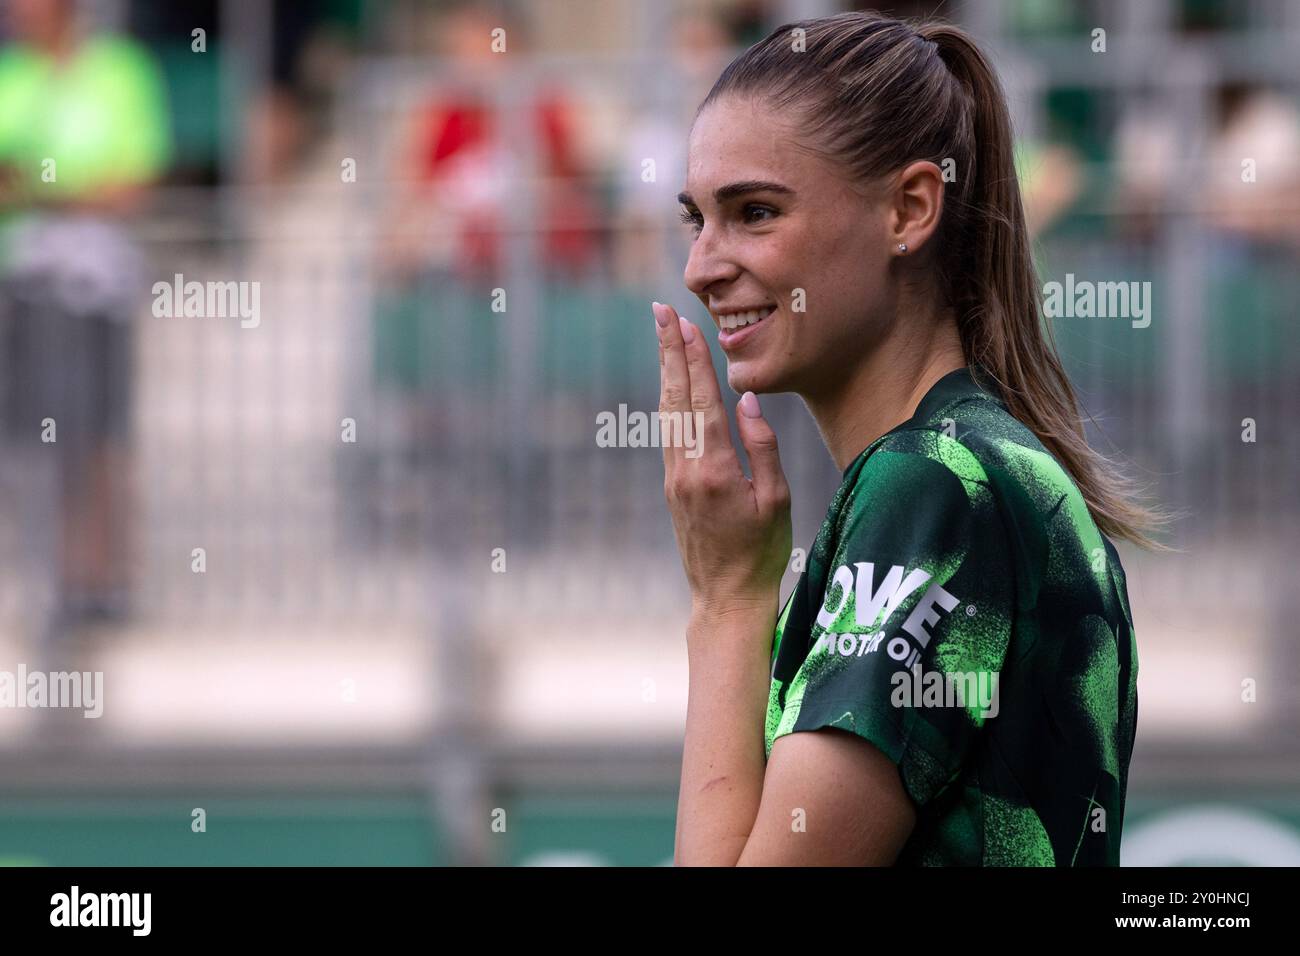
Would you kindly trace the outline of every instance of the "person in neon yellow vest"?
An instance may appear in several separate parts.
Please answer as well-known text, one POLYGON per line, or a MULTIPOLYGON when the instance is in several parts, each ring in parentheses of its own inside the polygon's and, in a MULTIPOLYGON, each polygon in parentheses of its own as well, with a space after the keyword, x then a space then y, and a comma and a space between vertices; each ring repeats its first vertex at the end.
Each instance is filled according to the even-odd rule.
POLYGON ((121 609, 128 585, 125 536, 133 314, 145 284, 142 260, 127 235, 124 219, 138 208, 149 187, 168 167, 172 151, 166 92, 159 70, 148 50, 127 37, 81 31, 72 0, 16 0, 6 9, 12 42, 0 50, 0 355, 3 359, 3 412, 7 445, 27 447, 37 459, 57 458, 62 529, 57 542, 63 611, 75 615, 121 609))

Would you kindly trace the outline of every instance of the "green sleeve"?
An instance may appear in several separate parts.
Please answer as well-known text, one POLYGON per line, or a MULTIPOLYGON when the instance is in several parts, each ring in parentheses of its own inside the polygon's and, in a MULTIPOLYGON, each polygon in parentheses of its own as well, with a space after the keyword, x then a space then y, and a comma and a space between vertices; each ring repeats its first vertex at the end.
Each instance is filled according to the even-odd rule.
POLYGON ((1015 590, 1007 535, 981 466, 964 446, 940 433, 926 432, 923 439, 906 439, 922 450, 896 451, 885 445, 868 457, 845 505, 826 587, 812 628, 809 654, 790 684, 786 707, 775 735, 836 727, 867 739, 899 767, 904 787, 919 808, 941 794, 963 772, 984 722, 997 717, 997 680, 1009 645, 1015 590))

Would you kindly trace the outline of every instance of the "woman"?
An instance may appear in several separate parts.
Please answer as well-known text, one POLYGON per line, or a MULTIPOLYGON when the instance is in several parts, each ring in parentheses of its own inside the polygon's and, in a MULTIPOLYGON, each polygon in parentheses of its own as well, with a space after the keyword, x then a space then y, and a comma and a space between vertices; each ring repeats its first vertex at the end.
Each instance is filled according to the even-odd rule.
POLYGON ((665 445, 665 490, 693 600, 687 637, 690 680, 675 859, 680 864, 1117 865, 1136 716, 1137 655, 1122 566, 1108 535, 1148 547, 1160 516, 1132 502, 1130 488, 1085 441, 1073 390, 1041 326, 1005 102, 993 71, 966 33, 940 22, 913 24, 856 12, 783 26, 729 65, 699 109, 691 134, 683 217, 696 228, 684 279, 716 323, 753 479, 739 467, 704 333, 667 306, 653 305, 660 347, 662 412, 700 413, 702 453, 665 445), (787 391, 802 395, 843 478, 791 598, 779 609, 779 583, 791 553, 790 494, 757 393, 787 391))

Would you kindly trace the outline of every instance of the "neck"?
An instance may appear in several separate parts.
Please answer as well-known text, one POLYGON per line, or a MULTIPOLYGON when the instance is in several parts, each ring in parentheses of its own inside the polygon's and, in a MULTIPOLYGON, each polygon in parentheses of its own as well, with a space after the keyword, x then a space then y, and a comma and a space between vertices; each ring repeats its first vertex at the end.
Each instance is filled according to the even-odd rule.
MULTIPOLYGON (((955 323, 949 319, 931 323, 919 333, 914 326, 905 334, 893 335, 870 353, 830 392, 802 396, 818 426, 827 447, 839 470, 843 472, 855 458, 880 436, 911 418, 924 395, 942 376, 967 365, 955 323)), ((895 328, 907 328, 907 323, 899 322, 895 328)))

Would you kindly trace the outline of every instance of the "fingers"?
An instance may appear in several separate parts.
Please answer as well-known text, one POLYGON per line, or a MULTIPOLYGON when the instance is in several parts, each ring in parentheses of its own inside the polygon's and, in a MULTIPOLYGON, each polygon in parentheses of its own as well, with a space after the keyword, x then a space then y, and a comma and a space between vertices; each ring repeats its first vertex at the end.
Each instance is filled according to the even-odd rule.
POLYGON ((655 318, 660 350, 661 391, 659 404, 661 445, 664 459, 666 479, 671 480, 683 450, 672 442, 663 440, 664 422, 671 421, 675 412, 679 421, 689 412, 689 375, 681 329, 675 315, 667 306, 654 302, 652 308, 655 318))
POLYGON ((776 436, 770 425, 762 415, 756 394, 747 391, 738 403, 737 418, 738 432, 748 455, 755 495, 761 509, 769 512, 788 508, 790 504, 790 490, 780 462, 776 436))
MULTIPOLYGON (((728 451, 735 455, 731 445, 729 424, 709 346, 702 332, 686 319, 680 317, 672 306, 667 306, 670 316, 675 319, 683 343, 688 375, 688 398, 687 413, 690 418, 681 422, 687 429, 683 458, 699 458, 706 448, 717 452, 728 451)), ((735 467, 739 470, 738 460, 735 467)))

